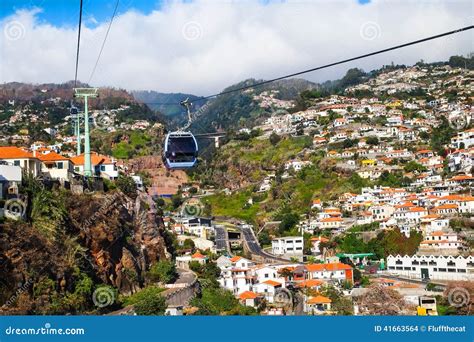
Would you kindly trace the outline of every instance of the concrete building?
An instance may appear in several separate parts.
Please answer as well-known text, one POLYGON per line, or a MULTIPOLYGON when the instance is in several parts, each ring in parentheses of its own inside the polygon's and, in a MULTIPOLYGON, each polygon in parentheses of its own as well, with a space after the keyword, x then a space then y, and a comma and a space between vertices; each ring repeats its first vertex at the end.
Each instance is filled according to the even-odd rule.
POLYGON ((303 237, 299 236, 294 237, 285 237, 277 238, 272 240, 272 254, 277 255, 285 255, 289 256, 294 255, 299 255, 299 256, 303 255, 303 245, 304 247, 303 237))
POLYGON ((391 255, 387 257, 387 271, 393 274, 409 278, 416 279, 447 280, 447 281, 462 280, 474 281, 474 256, 465 257, 461 256, 425 256, 419 255, 409 256, 391 255))

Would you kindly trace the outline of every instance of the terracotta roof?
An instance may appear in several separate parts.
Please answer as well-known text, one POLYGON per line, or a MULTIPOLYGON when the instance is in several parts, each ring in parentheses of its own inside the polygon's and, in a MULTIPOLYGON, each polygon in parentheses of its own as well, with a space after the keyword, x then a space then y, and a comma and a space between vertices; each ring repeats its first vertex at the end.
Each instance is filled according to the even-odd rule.
POLYGON ((329 218, 325 218, 320 221, 322 222, 341 222, 344 220, 339 217, 331 217, 329 218))
POLYGON ((351 266, 339 262, 337 263, 316 264, 309 264, 305 265, 306 269, 310 272, 325 271, 346 270, 351 270, 352 268, 351 266))
POLYGON ((315 297, 311 297, 307 302, 307 304, 328 304, 332 302, 329 298, 319 295, 315 297))
POLYGON ((239 256, 235 256, 231 258, 230 261, 232 262, 236 262, 240 260, 241 259, 243 258, 239 256))
POLYGON ((310 241, 314 241, 327 242, 330 240, 324 237, 320 236, 318 237, 314 237, 310 238, 310 241))
POLYGON ((35 158, 32 153, 29 152, 17 147, 13 146, 9 146, 5 147, 0 147, 0 159, 6 159, 25 158, 35 158))
MULTIPOLYGON (((109 157, 102 155, 101 155, 96 152, 91 152, 91 161, 92 165, 105 164, 112 164, 112 162, 109 157)), ((84 154, 81 154, 81 155, 73 157, 71 159, 75 165, 84 165, 84 154)))
POLYGON ((259 296, 255 293, 251 291, 245 291, 239 295, 239 298, 242 300, 250 299, 254 299, 258 297, 259 296))
POLYGON ((319 286, 323 284, 324 282, 324 281, 316 279, 309 279, 302 282, 297 285, 299 287, 303 287, 310 288, 319 286))
POLYGON ((37 154, 37 158, 41 160, 42 161, 59 161, 70 160, 69 158, 61 155, 53 151, 46 154, 40 154, 42 153, 37 154))
POLYGON ((458 205, 456 204, 443 204, 445 205, 441 205, 434 208, 434 210, 449 209, 457 209, 458 207, 458 205))
POLYGON ((279 282, 271 280, 266 280, 268 281, 264 281, 263 284, 265 284, 275 287, 283 285, 279 282))
POLYGON ((197 259, 203 259, 207 257, 203 255, 198 251, 199 252, 194 253, 192 256, 192 258, 197 259))

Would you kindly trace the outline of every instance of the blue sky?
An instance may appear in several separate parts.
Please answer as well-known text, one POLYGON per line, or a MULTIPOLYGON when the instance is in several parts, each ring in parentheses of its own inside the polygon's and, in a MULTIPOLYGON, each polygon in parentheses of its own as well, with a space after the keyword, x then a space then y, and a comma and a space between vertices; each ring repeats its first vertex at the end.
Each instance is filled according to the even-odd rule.
MULTIPOLYGON (((79 66, 79 79, 92 85, 155 90, 165 92, 182 92, 204 95, 217 92, 228 86, 249 78, 268 79, 291 73, 463 27, 472 25, 473 1, 466 0, 266 0, 120 0, 120 6, 95 74, 92 71, 98 56, 116 0, 84 0, 84 27, 81 37, 81 50, 79 66)), ((0 82, 61 83, 74 78, 79 0, 0 0, 0 82)), ((342 77, 349 68, 357 67, 369 71, 391 63, 412 65, 422 59, 429 62, 447 60, 450 56, 474 52, 474 30, 430 42, 305 75, 306 79, 319 82, 342 77)))
MULTIPOLYGON (((0 18, 12 15, 18 10, 36 8, 43 10, 37 16, 38 20, 46 22, 57 26, 74 25, 77 21, 78 11, 80 0, 0 0, 0 18)), ((84 0, 83 8, 85 21, 86 26, 94 26, 94 21, 101 22, 109 20, 115 6, 116 0, 84 0)), ((118 13, 123 13, 131 9, 147 14, 154 10, 158 10, 162 8, 163 0, 120 0, 118 13)), ((370 0, 353 0, 362 5, 370 3, 370 0)), ((270 0, 261 0, 260 2, 266 4, 273 2, 270 0)), ((186 3, 190 1, 182 1, 186 3)))
MULTIPOLYGON (((39 20, 58 26, 73 25, 77 22, 78 16, 79 0, 1 0, 0 5, 1 9, 0 14, 0 18, 14 14, 18 10, 36 8, 43 10, 37 16, 39 20)), ((116 0, 84 0, 83 9, 83 14, 88 26, 93 26, 93 20, 100 22, 109 20, 114 8, 116 0)), ((121 0, 118 12, 123 13, 131 9, 138 11, 145 14, 161 7, 162 1, 156 0, 121 0)))

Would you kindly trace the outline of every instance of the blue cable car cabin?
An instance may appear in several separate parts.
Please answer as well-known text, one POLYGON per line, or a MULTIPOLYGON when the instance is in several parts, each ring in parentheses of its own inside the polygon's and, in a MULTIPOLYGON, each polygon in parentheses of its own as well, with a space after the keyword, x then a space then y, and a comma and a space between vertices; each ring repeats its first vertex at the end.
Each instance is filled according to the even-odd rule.
POLYGON ((192 133, 188 132, 171 132, 166 135, 164 147, 164 161, 167 168, 174 169, 185 169, 194 167, 197 161, 198 151, 198 145, 196 140, 192 133))

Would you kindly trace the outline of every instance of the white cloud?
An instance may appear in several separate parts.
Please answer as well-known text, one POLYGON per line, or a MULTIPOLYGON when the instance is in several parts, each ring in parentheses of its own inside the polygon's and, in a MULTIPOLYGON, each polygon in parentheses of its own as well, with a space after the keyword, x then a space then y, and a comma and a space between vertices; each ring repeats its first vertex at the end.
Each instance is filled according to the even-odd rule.
MULTIPOLYGON (((151 89, 166 92, 189 92, 202 95, 220 91, 227 86, 247 78, 270 78, 312 67, 472 24, 473 6, 471 1, 374 1, 363 6, 354 1, 294 1, 262 3, 258 1, 197 1, 191 2, 169 1, 159 10, 146 14, 130 10, 116 17, 92 84, 100 86, 105 85, 135 89, 151 89)), ((74 78, 75 48, 77 33, 74 27, 55 27, 37 19, 38 9, 18 11, 0 22, 0 81, 45 82, 62 82, 74 78)), ((444 60, 455 54, 465 54, 473 51, 473 32, 469 31, 431 42, 306 75, 308 80, 319 81, 341 77, 348 68, 357 66, 369 70, 391 62, 412 64, 421 59, 428 61, 444 60)), ((80 60, 79 79, 87 83, 109 22, 94 23, 83 29, 80 60)))

